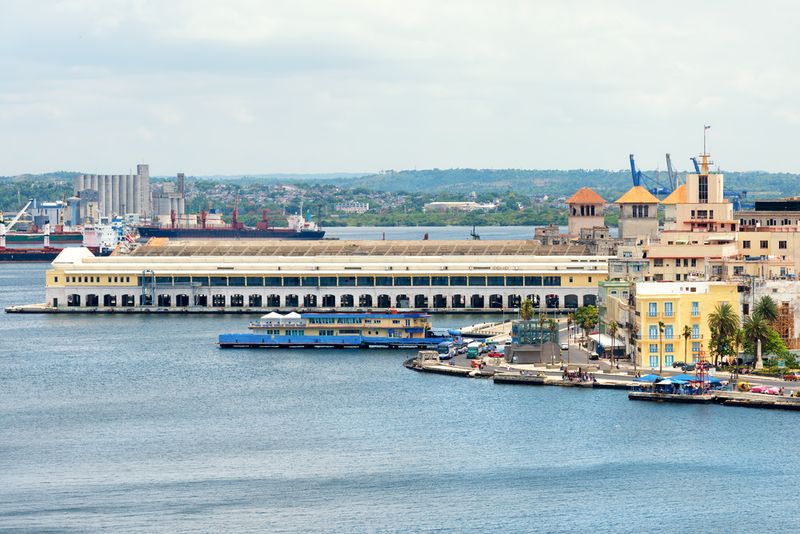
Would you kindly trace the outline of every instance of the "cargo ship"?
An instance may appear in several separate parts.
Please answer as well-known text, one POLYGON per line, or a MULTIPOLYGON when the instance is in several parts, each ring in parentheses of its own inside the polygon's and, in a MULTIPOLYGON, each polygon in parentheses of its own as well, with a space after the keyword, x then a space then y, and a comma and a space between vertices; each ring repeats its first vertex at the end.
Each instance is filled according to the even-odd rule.
MULTIPOLYGON (((43 243, 43 235, 37 227, 28 232, 22 232, 6 233, 6 239, 7 243, 43 243)), ((82 243, 83 235, 81 231, 64 231, 60 232, 57 230, 50 234, 50 243, 78 244, 82 243)))
POLYGON ((0 247, 0 262, 52 262, 63 249, 50 247, 28 248, 18 248, 0 247))
POLYGON ((370 313, 309 313, 301 314, 293 312, 284 315, 273 312, 248 325, 252 333, 220 334, 217 342, 221 348, 314 348, 318 347, 351 348, 436 348, 441 342, 453 340, 451 335, 432 332, 429 314, 416 312, 370 313))
POLYGON ((301 215, 291 215, 287 217, 288 227, 274 227, 270 226, 267 209, 263 211, 262 220, 257 223, 255 228, 245 226, 242 222, 238 221, 238 200, 234 208, 230 225, 215 226, 207 225, 207 211, 200 212, 200 227, 182 227, 176 224, 176 215, 173 209, 170 216, 171 220, 170 226, 143 225, 138 227, 139 237, 146 238, 156 237, 171 238, 195 238, 206 239, 210 238, 233 239, 263 238, 282 239, 303 239, 318 240, 324 237, 326 231, 319 229, 317 224, 307 220, 301 215))

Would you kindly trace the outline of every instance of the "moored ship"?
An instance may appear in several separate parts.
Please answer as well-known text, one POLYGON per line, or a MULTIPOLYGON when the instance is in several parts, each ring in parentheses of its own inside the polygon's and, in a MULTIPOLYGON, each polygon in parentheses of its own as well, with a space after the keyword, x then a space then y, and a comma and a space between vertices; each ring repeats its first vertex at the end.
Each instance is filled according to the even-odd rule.
POLYGON ((451 336, 434 333, 431 328, 430 314, 415 312, 369 313, 309 313, 301 314, 294 312, 283 315, 273 312, 248 325, 252 333, 219 335, 218 343, 221 348, 292 347, 341 347, 434 348, 444 341, 451 340, 451 336))
POLYGON ((202 210, 198 227, 182 227, 176 224, 176 215, 174 210, 171 214, 171 226, 164 226, 144 225, 138 227, 140 237, 147 238, 155 237, 176 238, 183 238, 258 239, 269 238, 278 239, 306 239, 315 240, 324 238, 325 231, 320 229, 317 224, 300 215, 291 215, 287 217, 288 227, 277 227, 271 226, 267 214, 267 210, 263 211, 262 220, 257 223, 255 228, 248 227, 238 220, 238 199, 237 204, 234 208, 230 225, 215 226, 207 224, 207 212, 202 210))

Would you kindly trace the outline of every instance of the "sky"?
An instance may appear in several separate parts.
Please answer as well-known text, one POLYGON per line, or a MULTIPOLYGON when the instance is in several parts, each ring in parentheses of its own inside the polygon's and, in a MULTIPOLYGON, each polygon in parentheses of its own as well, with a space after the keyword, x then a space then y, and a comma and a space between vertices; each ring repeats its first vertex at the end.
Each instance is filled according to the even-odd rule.
POLYGON ((664 153, 670 152, 678 169, 689 169, 689 157, 702 152, 704 124, 710 124, 708 147, 721 169, 800 172, 797 132, 800 124, 800 1, 654 1, 366 0, 362 1, 178 0, 0 0, 0 175, 68 170, 108 174, 126 173, 138 163, 149 163, 153 175, 355 172, 423 168, 626 168, 633 152, 641 168, 665 170, 664 153))

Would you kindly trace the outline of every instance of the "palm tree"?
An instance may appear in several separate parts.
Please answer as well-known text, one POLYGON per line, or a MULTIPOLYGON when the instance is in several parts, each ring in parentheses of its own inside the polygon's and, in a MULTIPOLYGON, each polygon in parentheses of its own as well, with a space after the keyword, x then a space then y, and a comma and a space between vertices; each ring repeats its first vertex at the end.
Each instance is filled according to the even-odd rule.
POLYGON ((660 376, 663 372, 663 336, 665 329, 665 323, 662 321, 658 321, 659 343, 659 374, 660 376))
POLYGON ((708 325, 712 333, 711 346, 715 347, 714 354, 714 365, 717 365, 720 353, 728 354, 731 350, 736 332, 739 327, 739 318, 729 303, 721 303, 716 306, 714 311, 708 316, 708 325))
POLYGON ((520 318, 525 321, 529 321, 533 315, 533 303, 529 298, 524 301, 521 304, 519 311, 520 318))
POLYGON ((687 325, 685 325, 682 334, 683 339, 684 337, 684 363, 688 363, 687 357, 688 346, 689 340, 691 336, 691 328, 687 325))
POLYGON ((754 307, 753 315, 760 315, 768 324, 776 320, 779 314, 776 302, 769 296, 767 295, 761 297, 754 307))
POLYGON ((612 340, 611 355, 611 365, 613 369, 614 363, 614 359, 615 353, 614 355, 615 345, 615 337, 619 327, 618 323, 613 319, 609 325, 609 332, 611 336, 612 340))
POLYGON ((550 342, 554 344, 553 353, 553 358, 555 355, 555 351, 560 348, 558 342, 560 341, 557 339, 558 327, 558 323, 552 319, 548 319, 547 323, 547 327, 549 331, 550 335, 550 342))
POLYGON ((739 361, 738 354, 740 349, 745 343, 746 339, 745 335, 744 330, 740 328, 737 331, 734 339, 736 348, 735 353, 735 360, 736 364, 735 369, 735 376, 738 380, 739 372, 739 361))
POLYGON ((632 343, 633 347, 633 353, 632 357, 634 364, 634 371, 636 374, 637 368, 637 361, 638 353, 636 343, 636 339, 638 332, 638 327, 635 321, 630 323, 629 332, 629 338, 632 343))
POLYGON ((752 343, 755 348, 755 368, 759 369, 763 367, 761 351, 763 343, 769 338, 770 328, 766 320, 757 312, 746 318, 744 322, 743 329, 745 338, 752 343))

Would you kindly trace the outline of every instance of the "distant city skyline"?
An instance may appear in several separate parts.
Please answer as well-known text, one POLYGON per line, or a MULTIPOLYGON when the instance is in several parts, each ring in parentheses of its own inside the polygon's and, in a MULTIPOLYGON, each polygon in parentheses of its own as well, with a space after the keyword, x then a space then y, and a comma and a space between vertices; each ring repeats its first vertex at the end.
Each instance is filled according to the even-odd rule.
POLYGON ((628 153, 635 153, 640 168, 665 170, 664 153, 669 152, 681 172, 691 168, 689 158, 703 151, 703 125, 710 124, 708 149, 722 169, 800 172, 795 146, 800 117, 800 64, 796 28, 800 5, 789 1, 644 4, 623 1, 507 2, 345 1, 335 2, 185 1, 181 2, 68 0, 32 3, 10 0, 0 8, 0 176, 63 170, 125 175, 136 163, 147 162, 155 175, 241 175, 295 173, 363 173, 418 168, 628 169, 628 153))

